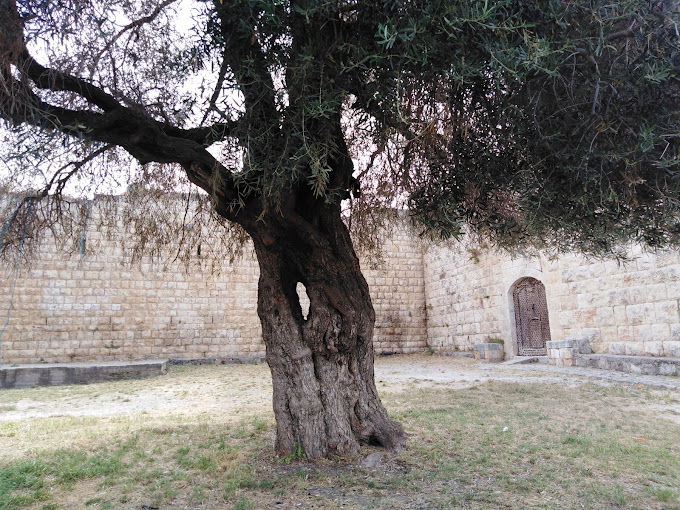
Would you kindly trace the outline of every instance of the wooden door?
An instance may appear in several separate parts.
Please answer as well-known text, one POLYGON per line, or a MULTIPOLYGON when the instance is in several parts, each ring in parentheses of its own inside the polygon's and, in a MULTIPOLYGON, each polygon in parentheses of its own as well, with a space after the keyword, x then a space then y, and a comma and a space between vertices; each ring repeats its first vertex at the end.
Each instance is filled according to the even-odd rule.
POLYGON ((550 340, 550 332, 545 287, 541 282, 533 278, 525 278, 516 284, 513 292, 518 348, 518 355, 546 355, 546 342, 550 340))

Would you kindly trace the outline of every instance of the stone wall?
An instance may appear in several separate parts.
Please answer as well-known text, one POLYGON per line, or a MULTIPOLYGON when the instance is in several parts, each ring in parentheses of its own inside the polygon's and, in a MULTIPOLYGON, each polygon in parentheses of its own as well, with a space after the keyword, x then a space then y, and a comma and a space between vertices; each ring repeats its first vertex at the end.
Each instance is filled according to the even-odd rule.
POLYGON ((572 255, 545 264, 546 277, 557 314, 554 328, 555 338, 590 338, 593 350, 600 353, 680 357, 680 253, 671 251, 654 254, 645 252, 638 247, 630 249, 630 262, 620 264, 615 261, 598 261, 572 255))
MULTIPOLYGON (((370 286, 377 317, 374 342, 378 352, 414 352, 430 347, 440 351, 467 350, 491 338, 503 338, 506 358, 518 353, 512 297, 513 285, 527 276, 540 280, 545 286, 552 341, 588 338, 595 353, 680 357, 680 252, 666 252, 653 254, 631 247, 629 262, 601 261, 569 254, 553 261, 543 256, 514 258, 494 250, 472 249, 462 244, 446 246, 424 246, 405 223, 387 236, 383 249, 383 262, 375 268, 365 257, 361 263, 370 286)), ((264 350, 256 308, 258 268, 251 249, 246 247, 244 256, 234 264, 225 264, 218 275, 212 272, 207 259, 201 267, 193 259, 190 271, 182 264, 166 266, 146 258, 130 266, 129 254, 119 241, 93 228, 86 231, 88 254, 65 256, 48 240, 30 267, 22 269, 15 281, 13 272, 0 266, 0 312, 2 320, 12 301, 9 327, 0 340, 0 363, 52 362, 263 355, 264 350)), ((300 285, 301 301, 305 301, 304 290, 300 285)))
MULTIPOLYGON (((194 261, 189 272, 182 263, 166 267, 147 258, 131 266, 121 243, 95 230, 87 231, 87 243, 94 253, 83 256, 62 254, 49 239, 30 266, 21 270, 16 280, 11 270, 0 268, 0 310, 3 320, 13 295, 9 326, 0 342, 0 363, 60 362, 94 360, 133 360, 159 358, 188 358, 263 355, 264 349, 256 307, 258 268, 251 248, 246 247, 243 257, 234 264, 225 264, 219 274, 214 274, 209 267, 198 267, 194 261)), ((382 264, 376 267, 363 263, 377 314, 375 345, 378 352, 412 352, 426 349, 426 336, 421 245, 406 226, 394 230, 385 244, 382 264)))
POLYGON ((513 356, 517 350, 512 297, 513 284, 525 277, 537 278, 545 285, 552 340, 589 338, 593 351, 603 353, 680 357, 680 254, 676 250, 650 254, 639 247, 632 247, 629 252, 630 261, 623 263, 612 260, 602 261, 575 255, 564 255, 553 261, 545 257, 514 257, 486 250, 468 249, 459 245, 450 247, 428 247, 424 256, 426 298, 428 314, 428 341, 432 347, 442 350, 470 350, 473 345, 492 337, 502 338, 505 342, 506 356, 513 356))
POLYGON ((502 336, 502 313, 504 305, 500 283, 501 257, 489 251, 470 253, 461 244, 448 246, 431 246, 426 249, 424 257, 425 295, 428 323, 428 342, 431 347, 438 350, 471 350, 474 345, 485 341, 490 338, 502 336))

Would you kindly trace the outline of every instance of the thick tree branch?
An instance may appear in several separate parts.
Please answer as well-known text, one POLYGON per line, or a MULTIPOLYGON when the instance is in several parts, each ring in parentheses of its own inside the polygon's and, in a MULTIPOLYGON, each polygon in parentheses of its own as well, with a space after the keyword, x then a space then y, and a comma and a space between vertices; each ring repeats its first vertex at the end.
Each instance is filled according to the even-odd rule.
POLYGON ((224 59, 232 70, 239 87, 245 98, 246 116, 255 127, 254 131, 267 132, 279 117, 275 102, 275 90, 272 77, 268 69, 265 56, 254 30, 248 32, 244 31, 242 20, 252 19, 255 15, 244 3, 237 3, 221 0, 214 1, 219 17, 221 34, 225 42, 224 59), (243 11, 240 17, 234 14, 237 9, 243 11))
POLYGON ((25 47, 17 63, 17 67, 21 73, 27 75, 39 88, 55 91, 68 91, 76 93, 91 103, 106 111, 110 111, 122 106, 113 96, 85 80, 54 69, 47 68, 36 61, 29 53, 25 47))
POLYGON ((232 135, 239 123, 220 123, 203 128, 183 129, 156 120, 143 111, 124 107, 111 95, 85 80, 41 65, 28 53, 23 40, 22 25, 14 0, 0 2, 0 61, 2 65, 0 76, 0 117, 12 123, 26 123, 41 128, 54 128, 67 134, 123 148, 140 162, 178 163, 184 168, 190 180, 213 196, 225 209, 239 197, 231 172, 214 158, 205 148, 211 144, 232 135), (41 98, 29 87, 28 79, 39 88, 52 91, 71 91, 104 111, 78 110, 52 105, 41 98), (10 69, 13 64, 27 80, 21 81, 14 77, 10 69))
POLYGON ((163 124, 163 131, 169 135, 194 141, 205 147, 224 140, 228 138, 240 138, 241 126, 241 119, 227 122, 220 122, 207 126, 185 129, 176 127, 167 123, 163 124))
MULTIPOLYGON (((67 134, 122 147, 140 162, 178 163, 184 168, 190 180, 219 200, 231 204, 238 196, 232 174, 211 155, 199 141, 181 136, 183 130, 175 129, 176 137, 166 133, 173 130, 141 112, 122 107, 103 113, 70 109, 52 105, 44 101, 24 84, 9 76, 0 83, 0 117, 14 123, 26 123, 41 128, 50 126, 67 134)), ((205 133, 194 133, 193 138, 207 137, 205 133)))

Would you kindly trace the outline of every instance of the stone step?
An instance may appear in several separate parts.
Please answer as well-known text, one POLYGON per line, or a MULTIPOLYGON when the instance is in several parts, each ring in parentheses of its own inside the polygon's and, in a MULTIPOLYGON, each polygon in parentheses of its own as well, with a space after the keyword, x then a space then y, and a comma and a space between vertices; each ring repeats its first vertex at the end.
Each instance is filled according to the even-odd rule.
POLYGON ((648 375, 655 375, 676 376, 680 375, 680 358, 644 356, 615 355, 611 354, 580 354, 574 358, 574 365, 579 367, 598 368, 608 370, 612 370, 629 373, 648 375))
POLYGON ((516 356, 508 360, 503 362, 502 365, 520 365, 538 363, 547 364, 548 360, 547 356, 516 356))
POLYGON ((146 360, 144 361, 68 363, 44 364, 0 365, 0 388, 6 389, 75 384, 86 384, 98 382, 145 378, 165 374, 167 370, 167 360, 146 360))

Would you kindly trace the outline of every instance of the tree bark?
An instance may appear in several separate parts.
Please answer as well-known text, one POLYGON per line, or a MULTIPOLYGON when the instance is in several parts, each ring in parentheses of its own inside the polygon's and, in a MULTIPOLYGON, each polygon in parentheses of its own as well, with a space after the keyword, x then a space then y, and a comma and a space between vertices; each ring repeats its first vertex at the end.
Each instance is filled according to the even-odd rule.
POLYGON ((367 284, 363 276, 347 229, 341 219, 339 205, 325 204, 311 223, 294 213, 269 216, 245 227, 253 239, 260 268, 258 295, 258 311, 273 381, 273 405, 277 424, 276 451, 281 457, 303 455, 311 459, 334 456, 352 456, 358 454, 361 442, 379 445, 397 451, 404 445, 404 432, 399 424, 389 419, 375 388, 373 365, 374 360, 373 335, 375 316, 367 284), (304 318, 296 288, 299 281, 305 286, 310 302, 308 317, 304 318))

